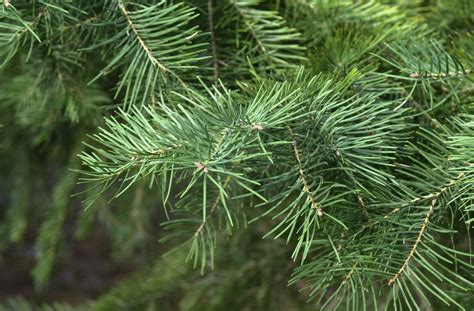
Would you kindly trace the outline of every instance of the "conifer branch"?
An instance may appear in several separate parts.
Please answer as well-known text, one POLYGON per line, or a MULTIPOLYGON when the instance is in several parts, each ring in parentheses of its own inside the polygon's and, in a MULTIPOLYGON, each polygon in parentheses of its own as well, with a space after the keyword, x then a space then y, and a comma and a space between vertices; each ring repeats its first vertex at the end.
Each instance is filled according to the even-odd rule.
POLYGON ((247 30, 249 31, 256 43, 258 47, 261 51, 262 53, 266 53, 267 52, 265 47, 260 37, 255 31, 252 24, 249 21, 246 15, 242 9, 236 1, 237 0, 230 0, 230 2, 234 7, 243 20, 247 30))
POLYGON ((303 190, 307 197, 312 207, 316 212, 318 216, 322 216, 323 212, 321 208, 313 196, 308 182, 304 172, 304 165, 302 164, 300 152, 299 148, 297 147, 297 143, 296 136, 294 132, 290 126, 287 127, 289 131, 292 139, 292 145, 295 158, 297 162, 298 167, 298 171, 301 183, 303 184, 303 190))
POLYGON ((208 6, 208 20, 211 39, 211 46, 213 58, 214 80, 216 82, 218 81, 219 73, 219 67, 217 54, 216 39, 215 34, 214 19, 213 0, 208 0, 207 4, 208 6))
POLYGON ((293 62, 298 61, 303 61, 306 59, 303 55, 304 48, 299 45, 302 36, 294 29, 286 26, 285 20, 276 12, 258 8, 260 1, 256 0, 229 0, 231 10, 235 12, 235 17, 238 22, 239 28, 238 35, 241 36, 240 33, 246 34, 243 38, 238 40, 238 46, 242 46, 244 55, 238 55, 244 58, 239 61, 250 59, 261 68, 269 69, 273 66, 278 67, 291 67, 293 62))
POLYGON ((433 212, 435 206, 439 198, 452 186, 464 176, 464 173, 460 173, 457 177, 450 181, 446 186, 441 188, 440 191, 424 196, 415 198, 410 201, 410 203, 415 203, 422 200, 432 199, 428 212, 425 217, 415 242, 410 251, 407 257, 400 268, 394 276, 388 281, 388 285, 392 285, 399 277, 405 270, 412 258, 415 254, 417 248, 423 237, 423 235, 429 223, 429 220, 433 212))
POLYGON ((392 285, 399 277, 404 271, 408 265, 414 255, 417 248, 422 239, 424 233, 429 223, 429 220, 433 212, 434 207, 437 201, 436 197, 435 199, 433 199, 431 203, 427 214, 426 215, 422 224, 416 240, 409 253, 407 257, 400 268, 394 276, 388 281, 388 285, 392 285))
POLYGON ((167 72, 169 70, 155 58, 146 44, 140 35, 129 15, 128 11, 127 11, 124 3, 123 0, 120 0, 119 5, 119 7, 124 17, 126 18, 127 22, 135 35, 136 38, 142 48, 145 52, 147 56, 153 64, 157 65, 163 72, 167 72))
POLYGON ((395 208, 385 215, 384 214, 383 219, 366 224, 363 225, 363 228, 365 228, 373 226, 378 224, 384 220, 388 218, 392 215, 398 212, 401 209, 398 207, 396 208, 395 208))
POLYGON ((404 205, 412 204, 423 200, 432 199, 432 198, 437 199, 451 187, 455 185, 460 180, 464 177, 465 173, 461 171, 454 179, 450 180, 448 184, 443 187, 438 191, 430 194, 414 198, 415 199, 410 200, 410 202, 404 205))
POLYGON ((96 225, 106 229, 114 254, 128 258, 138 249, 146 249, 144 262, 153 263, 148 255, 164 249, 148 242, 158 238, 171 247, 189 246, 187 254, 168 256, 182 272, 167 270, 173 278, 146 278, 145 286, 138 287, 142 274, 92 308, 147 309, 173 301, 168 307, 201 308, 220 310, 232 304, 237 309, 305 309, 305 301, 280 282, 289 267, 295 268, 289 283, 305 287, 317 310, 418 309, 428 305, 444 311, 442 303, 468 310, 473 271, 469 232, 473 223, 474 186, 473 60, 471 0, 463 0, 456 4, 424 4, 395 1, 389 5, 379 1, 231 0, 178 1, 160 0, 54 1, 0 0, 0 152, 3 156, 1 186, 10 191, 5 200, 10 204, 0 225, 0 251, 9 252, 5 246, 27 242, 23 239, 37 232, 33 274, 36 285, 46 285, 57 258, 70 239, 62 234, 69 221, 71 203, 69 198, 79 176, 79 183, 90 185, 84 202, 92 209, 79 222, 82 237, 96 225), (36 185, 60 171, 50 197, 36 185), (203 270, 216 267, 211 276, 196 277, 196 272, 184 268, 183 261, 190 261, 203 270), (69 160, 73 173, 63 166, 72 148, 82 154, 69 160), (423 7, 433 13, 420 19, 415 12, 423 7), (70 133, 85 133, 91 139, 81 145, 81 138, 70 133), (163 211, 152 207, 158 195, 162 200, 163 211), (162 232, 152 220, 165 219, 162 232), (245 230, 224 238, 244 223, 245 230), (113 210, 106 207, 108 199, 116 199, 113 210), (248 217, 259 224, 246 227, 248 217), (271 296, 288 299, 287 306, 271 296), (293 68, 304 61, 305 67, 293 68), (178 297, 168 289, 177 289, 178 297))
POLYGON ((346 275, 341 283, 341 285, 345 284, 352 276, 355 271, 355 269, 357 265, 357 263, 355 263, 352 267, 348 274, 346 275))

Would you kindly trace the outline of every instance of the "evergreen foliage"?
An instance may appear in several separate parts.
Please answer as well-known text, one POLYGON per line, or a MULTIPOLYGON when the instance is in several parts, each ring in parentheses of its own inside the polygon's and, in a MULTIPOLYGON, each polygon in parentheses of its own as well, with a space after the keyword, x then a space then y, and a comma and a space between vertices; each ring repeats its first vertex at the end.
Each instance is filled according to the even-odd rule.
POLYGON ((405 1, 262 0, 101 0, 4 0, 0 7, 0 61, 1 187, 8 190, 0 224, 0 250, 5 254, 13 247, 28 243, 27 233, 33 232, 35 260, 31 273, 38 294, 46 292, 57 261, 75 239, 85 239, 97 229, 106 231, 115 262, 129 261, 137 265, 137 272, 102 296, 79 307, 14 298, 4 303, 0 309, 11 310, 223 310, 473 310, 474 306, 474 269, 471 233, 474 222, 474 0, 405 1), (74 237, 63 233, 74 223, 74 237))

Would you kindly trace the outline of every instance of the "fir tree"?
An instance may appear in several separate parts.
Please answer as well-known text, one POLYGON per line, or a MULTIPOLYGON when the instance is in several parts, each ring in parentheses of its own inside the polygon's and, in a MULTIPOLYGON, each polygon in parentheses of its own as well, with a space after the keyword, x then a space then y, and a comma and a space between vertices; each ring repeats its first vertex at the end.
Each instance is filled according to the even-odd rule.
MULTIPOLYGON (((3 0, 0 10, 0 61, 1 187, 9 190, 0 226, 0 248, 5 255, 11 247, 28 243, 27 232, 34 232, 35 266, 30 271, 39 294, 46 292, 57 261, 74 239, 86 238, 95 227, 105 228, 116 261, 133 260, 138 271, 97 299, 77 308, 92 310, 473 310, 473 258, 471 232, 474 220, 474 33, 474 0, 437 1, 229 0, 101 0, 3 0), (74 223, 74 237, 63 234, 74 223)), ((47 304, 15 298, 0 307, 6 310, 68 310, 77 309, 60 303, 47 304)))

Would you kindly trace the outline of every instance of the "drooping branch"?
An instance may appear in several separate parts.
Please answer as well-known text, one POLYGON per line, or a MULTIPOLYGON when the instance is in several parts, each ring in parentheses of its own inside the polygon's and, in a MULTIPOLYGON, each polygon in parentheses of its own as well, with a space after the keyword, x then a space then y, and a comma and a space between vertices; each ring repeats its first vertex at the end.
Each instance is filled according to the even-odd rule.
MULTIPOLYGON (((202 232, 207 221, 213 213, 219 204, 219 203, 221 200, 221 196, 217 196, 207 216, 201 223, 193 235, 191 239, 194 239, 202 232)), ((222 188, 225 189, 227 188, 230 182, 231 178, 230 174, 229 176, 227 176, 223 183, 222 188)))

